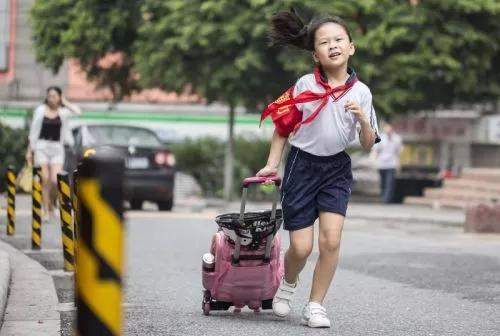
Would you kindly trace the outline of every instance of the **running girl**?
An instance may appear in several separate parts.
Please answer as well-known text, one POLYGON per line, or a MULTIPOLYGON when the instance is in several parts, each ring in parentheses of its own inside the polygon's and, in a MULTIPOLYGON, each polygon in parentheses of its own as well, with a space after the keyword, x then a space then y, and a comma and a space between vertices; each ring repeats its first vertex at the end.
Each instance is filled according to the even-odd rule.
POLYGON ((275 125, 275 129, 266 166, 257 173, 258 177, 276 174, 287 139, 291 146, 284 173, 282 192, 282 205, 285 229, 289 231, 290 245, 285 255, 285 274, 273 301, 273 312, 282 318, 290 313, 292 298, 297 288, 298 277, 312 251, 314 235, 313 224, 319 217, 319 257, 315 267, 309 301, 303 309, 303 324, 313 327, 330 327, 330 322, 323 304, 335 272, 338 260, 341 235, 352 183, 352 178, 350 157, 345 151, 346 146, 355 139, 358 130, 360 143, 365 150, 369 150, 378 140, 377 122, 372 103, 372 96, 368 87, 358 79, 354 70, 348 66, 349 57, 354 55, 355 48, 346 24, 339 17, 324 17, 316 19, 305 25, 294 12, 280 12, 273 16, 271 22, 270 37, 273 44, 293 46, 310 51, 315 64, 314 72, 302 77, 276 101, 268 106, 262 116, 262 120, 270 115, 275 125))

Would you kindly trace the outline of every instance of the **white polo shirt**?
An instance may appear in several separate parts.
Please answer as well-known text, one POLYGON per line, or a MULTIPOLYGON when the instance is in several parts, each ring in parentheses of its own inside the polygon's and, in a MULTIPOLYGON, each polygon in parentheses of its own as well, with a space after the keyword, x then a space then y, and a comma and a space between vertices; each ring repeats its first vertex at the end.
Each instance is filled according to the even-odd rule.
MULTIPOLYGON (((348 101, 353 101, 357 102, 368 117, 371 125, 378 135, 377 119, 372 102, 372 96, 368 87, 363 83, 358 80, 351 88, 338 98, 328 97, 328 102, 319 113, 314 120, 309 123, 302 124, 296 132, 291 134, 288 140, 290 144, 312 154, 320 156, 327 156, 336 154, 344 150, 350 142, 354 141, 356 137, 357 125, 358 124, 353 114, 345 111, 344 106, 348 101)), ((310 91, 318 93, 322 93, 326 90, 316 80, 314 74, 307 74, 299 79, 294 88, 293 96, 295 97, 305 91, 310 91)), ((300 104, 296 104, 297 108, 302 112, 302 120, 304 120, 314 112, 317 107, 321 104, 321 100, 300 104)))
POLYGON ((381 141, 375 150, 377 154, 377 169, 396 169, 399 165, 399 159, 402 148, 402 141, 401 137, 397 133, 393 133, 390 138, 387 134, 383 133, 381 136, 381 141))

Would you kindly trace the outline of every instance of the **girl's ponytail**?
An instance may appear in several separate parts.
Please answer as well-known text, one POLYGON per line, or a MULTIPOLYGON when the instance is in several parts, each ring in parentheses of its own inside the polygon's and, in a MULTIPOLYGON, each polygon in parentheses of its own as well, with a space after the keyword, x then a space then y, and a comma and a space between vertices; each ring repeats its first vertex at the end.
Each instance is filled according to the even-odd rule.
POLYGON ((279 45, 284 46, 291 45, 302 49, 311 50, 308 41, 307 43, 308 32, 308 28, 293 9, 290 11, 281 11, 272 16, 270 24, 269 37, 271 45, 279 45))

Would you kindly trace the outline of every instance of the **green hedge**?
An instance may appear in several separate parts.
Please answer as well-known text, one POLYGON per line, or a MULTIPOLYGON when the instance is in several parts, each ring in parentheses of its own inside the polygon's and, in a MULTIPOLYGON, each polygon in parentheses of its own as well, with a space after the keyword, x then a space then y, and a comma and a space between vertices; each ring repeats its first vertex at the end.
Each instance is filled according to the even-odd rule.
MULTIPOLYGON (((211 137, 204 137, 197 139, 188 139, 172 145, 172 150, 176 156, 177 166, 179 170, 191 175, 196 179, 202 188, 205 196, 210 197, 222 197, 223 193, 225 142, 221 140, 211 137)), ((256 139, 251 140, 238 136, 235 140, 235 164, 234 185, 233 194, 239 195, 241 191, 241 180, 245 177, 252 176, 265 165, 269 152, 270 143, 268 140, 256 139)), ((268 200, 272 189, 263 187, 261 188, 251 188, 249 195, 252 200, 268 200)))
POLYGON ((24 129, 14 129, 0 123, 0 192, 5 191, 6 187, 6 179, 5 179, 7 168, 10 165, 14 166, 17 174, 20 171, 24 163, 25 154, 27 146, 28 131, 24 129))

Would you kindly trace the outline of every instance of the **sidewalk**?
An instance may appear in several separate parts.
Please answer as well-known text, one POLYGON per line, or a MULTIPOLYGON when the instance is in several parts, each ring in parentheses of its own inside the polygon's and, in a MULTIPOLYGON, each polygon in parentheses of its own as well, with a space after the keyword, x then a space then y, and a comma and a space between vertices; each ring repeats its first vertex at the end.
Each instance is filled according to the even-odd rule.
POLYGON ((0 244, 0 331, 1 329, 4 315, 8 297, 8 294, 11 277, 10 261, 8 253, 3 250, 0 244))
POLYGON ((465 219, 465 211, 460 209, 443 208, 439 209, 434 209, 429 207, 416 205, 396 204, 359 203, 350 203, 347 214, 347 218, 382 220, 391 220, 404 222, 434 224, 452 226, 463 226, 465 219))
POLYGON ((60 334, 60 316, 58 310, 58 300, 52 277, 47 270, 38 263, 3 241, 0 241, 0 315, 4 319, 0 331, 0 336, 55 336, 60 334))
MULTIPOLYGON (((0 194, 0 235, 3 239, 0 239, 0 336, 53 336, 60 335, 60 315, 58 311, 58 300, 52 276, 41 264, 24 254, 22 250, 16 249, 4 240, 6 229, 5 196, 0 194)), ((19 194, 17 200, 16 219, 26 221, 31 215, 31 196, 19 194)), ((13 243, 19 237, 19 232, 11 239, 13 243)))

